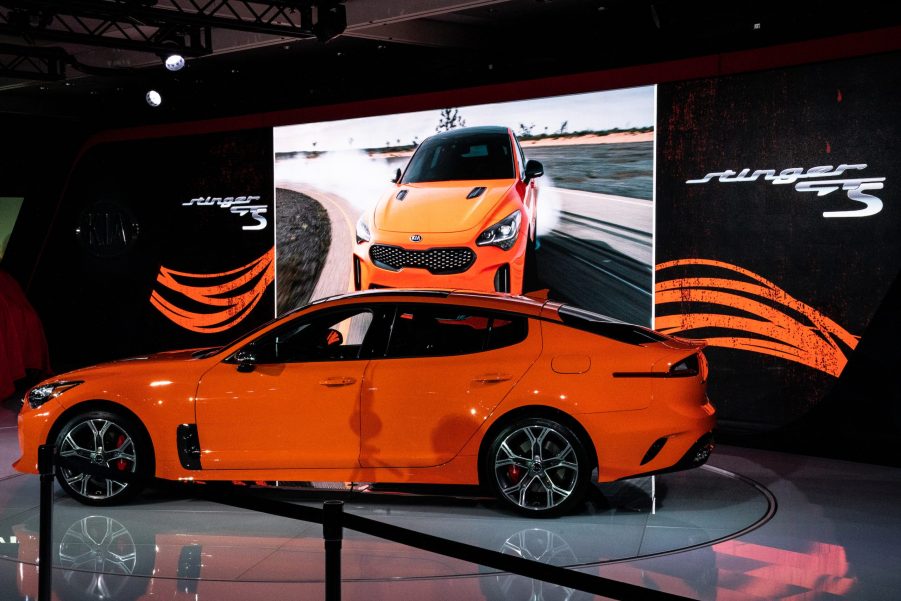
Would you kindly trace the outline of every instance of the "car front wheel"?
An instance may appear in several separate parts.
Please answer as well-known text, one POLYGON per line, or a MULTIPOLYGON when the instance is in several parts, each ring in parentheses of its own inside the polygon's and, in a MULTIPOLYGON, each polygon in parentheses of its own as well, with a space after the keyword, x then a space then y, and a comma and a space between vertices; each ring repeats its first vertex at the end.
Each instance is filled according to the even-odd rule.
POLYGON ((547 517, 567 513, 584 501, 592 468, 583 444, 578 436, 567 426, 554 420, 541 418, 530 418, 518 421, 502 429, 494 439, 487 458, 486 473, 498 498, 521 513, 538 517, 547 517))
MULTIPOLYGON (((149 474, 150 451, 139 426, 131 419, 125 416, 105 411, 91 411, 74 417, 63 426, 55 440, 60 458, 85 461, 102 468, 107 468, 126 475, 145 476, 149 474)), ((138 494, 142 486, 140 482, 106 478, 81 472, 77 468, 61 467, 57 471, 57 480, 66 493, 81 503, 89 505, 111 505, 123 502, 138 494)))

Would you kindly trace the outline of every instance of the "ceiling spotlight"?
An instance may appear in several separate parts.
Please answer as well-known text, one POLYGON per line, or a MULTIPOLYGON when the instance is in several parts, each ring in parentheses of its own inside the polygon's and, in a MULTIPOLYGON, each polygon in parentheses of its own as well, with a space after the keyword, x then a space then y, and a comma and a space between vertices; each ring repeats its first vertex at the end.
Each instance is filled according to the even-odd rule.
POLYGON ((150 90, 145 94, 145 99, 148 105, 152 107, 157 107, 161 105, 162 99, 160 93, 154 90, 150 90))
POLYGON ((185 60, 183 56, 179 54, 172 54, 165 58, 164 64, 167 70, 174 72, 181 70, 185 65, 185 60))

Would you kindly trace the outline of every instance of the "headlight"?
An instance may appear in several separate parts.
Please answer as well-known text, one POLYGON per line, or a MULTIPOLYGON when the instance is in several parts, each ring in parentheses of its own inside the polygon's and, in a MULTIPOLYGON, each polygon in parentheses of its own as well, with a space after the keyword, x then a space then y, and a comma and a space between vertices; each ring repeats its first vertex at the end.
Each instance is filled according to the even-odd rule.
POLYGON ((84 382, 82 381, 56 381, 33 388, 27 394, 27 399, 32 408, 38 408, 49 400, 57 397, 66 391, 84 382))
POLYGON ((521 212, 517 210, 502 220, 488 228, 480 234, 476 240, 476 244, 480 246, 493 245, 505 250, 509 250, 515 242, 520 229, 521 219, 521 212))
POLYGON ((362 242, 367 242, 371 240, 371 233, 369 228, 366 222, 365 215, 361 216, 356 225, 356 241, 358 244, 362 242))

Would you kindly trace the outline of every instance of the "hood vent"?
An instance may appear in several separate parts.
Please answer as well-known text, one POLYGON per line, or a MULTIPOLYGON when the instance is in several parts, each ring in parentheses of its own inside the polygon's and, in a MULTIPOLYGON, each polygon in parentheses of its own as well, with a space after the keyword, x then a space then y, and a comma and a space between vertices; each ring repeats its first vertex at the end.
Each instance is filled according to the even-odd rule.
POLYGON ((486 187, 480 187, 476 187, 471 190, 467 196, 467 199, 473 199, 478 197, 482 195, 486 191, 486 187))
POLYGON ((408 190, 406 189, 402 189, 397 193, 395 198, 400 201, 404 200, 408 192, 408 190))

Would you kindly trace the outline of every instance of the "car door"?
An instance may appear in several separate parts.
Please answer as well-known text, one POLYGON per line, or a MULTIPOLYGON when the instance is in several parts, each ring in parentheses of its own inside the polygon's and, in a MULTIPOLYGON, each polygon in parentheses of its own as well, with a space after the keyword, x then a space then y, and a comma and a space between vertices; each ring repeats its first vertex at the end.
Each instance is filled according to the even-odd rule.
POLYGON ((529 331, 528 317, 467 307, 438 304, 398 305, 391 328, 385 357, 373 359, 367 367, 366 381, 361 398, 361 419, 362 441, 360 460, 363 467, 421 467, 439 465, 454 458, 541 352, 540 331, 529 331))
POLYGON ((203 469, 357 468, 360 443, 359 402, 361 386, 368 361, 369 336, 379 324, 378 309, 356 307, 322 311, 296 318, 264 334, 203 375, 197 392, 196 411, 203 469))

